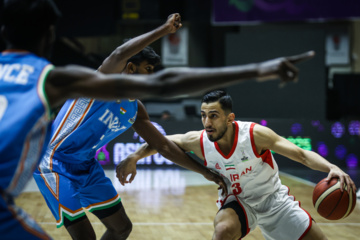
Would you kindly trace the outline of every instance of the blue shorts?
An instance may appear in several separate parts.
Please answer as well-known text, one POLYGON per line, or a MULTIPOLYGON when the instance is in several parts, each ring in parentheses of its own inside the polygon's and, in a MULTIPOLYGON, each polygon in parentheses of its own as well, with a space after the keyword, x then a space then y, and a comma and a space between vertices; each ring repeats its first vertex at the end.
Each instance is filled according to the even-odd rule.
POLYGON ((21 239, 32 240, 47 239, 51 239, 41 228, 27 213, 20 208, 14 205, 12 197, 5 196, 5 194, 0 195, 0 238, 4 240, 17 240, 21 239))
POLYGON ((96 159, 78 164, 72 164, 58 161, 53 159, 51 168, 43 165, 45 164, 40 164, 40 166, 33 175, 39 188, 56 220, 57 228, 61 227, 64 223, 64 216, 70 221, 74 221, 79 218, 85 216, 84 208, 90 212, 109 208, 119 204, 121 200, 112 184, 111 180, 105 176, 103 169, 96 159))

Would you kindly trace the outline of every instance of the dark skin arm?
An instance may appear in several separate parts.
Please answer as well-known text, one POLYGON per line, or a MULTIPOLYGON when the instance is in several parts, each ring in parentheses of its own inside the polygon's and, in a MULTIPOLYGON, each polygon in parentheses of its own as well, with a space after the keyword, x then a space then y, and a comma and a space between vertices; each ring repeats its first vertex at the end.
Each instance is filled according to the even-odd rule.
POLYGON ((280 78, 283 82, 296 81, 298 76, 298 71, 293 64, 312 58, 315 52, 308 52, 303 54, 286 58, 279 58, 259 63, 229 67, 211 68, 180 68, 166 69, 155 74, 149 75, 131 75, 111 74, 105 75, 88 68, 76 66, 72 66, 60 68, 56 68, 49 73, 45 84, 45 89, 51 107, 55 107, 63 103, 67 98, 89 97, 106 100, 112 100, 124 98, 138 99, 159 98, 182 96, 185 94, 201 94, 212 89, 224 87, 234 84, 253 79, 272 80, 280 78))
POLYGON ((131 39, 115 49, 110 55, 110 56, 105 59, 103 63, 98 70, 105 74, 112 73, 119 73, 123 71, 126 65, 128 59, 138 53, 142 50, 147 46, 164 36, 171 33, 175 33, 182 26, 181 21, 181 17, 179 13, 175 13, 170 15, 165 23, 157 28, 147 33, 141 35, 132 39, 131 39))
MULTIPOLYGON (((225 183, 222 178, 218 175, 213 173, 207 168, 196 161, 192 159, 187 155, 173 142, 169 140, 158 131, 153 125, 150 121, 149 117, 142 103, 138 100, 138 113, 137 118, 135 122, 132 127, 149 145, 163 156, 168 159, 181 166, 187 169, 201 174, 209 180, 214 182, 219 185, 222 190, 227 194, 227 189, 225 183)), ((122 166, 122 161, 116 167, 117 176, 122 184, 126 179, 123 179, 124 175, 119 173, 122 166)))

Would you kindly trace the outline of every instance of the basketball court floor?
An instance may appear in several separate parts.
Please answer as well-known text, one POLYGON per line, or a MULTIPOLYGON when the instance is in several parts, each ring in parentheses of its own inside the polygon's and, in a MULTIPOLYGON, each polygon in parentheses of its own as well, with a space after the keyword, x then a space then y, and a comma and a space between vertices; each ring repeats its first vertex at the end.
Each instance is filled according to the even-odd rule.
MULTIPOLYGON (((217 210, 215 203, 217 196, 217 186, 209 182, 200 175, 186 170, 174 169, 161 170, 157 169, 139 169, 136 177, 132 184, 121 186, 117 180, 113 170, 105 170, 106 174, 113 182, 121 197, 127 213, 133 223, 133 231, 128 239, 136 240, 140 239, 155 240, 194 240, 211 239, 213 231, 213 220, 217 210)), ((314 171, 302 171, 290 170, 280 174, 282 182, 290 188, 290 194, 295 196, 297 201, 301 201, 301 206, 309 212, 330 240, 355 240, 360 239, 360 204, 359 200, 352 214, 345 219, 334 221, 327 220, 321 217, 315 210, 312 203, 312 191, 315 185, 323 176, 314 171), (309 181, 310 177, 314 182, 309 181)), ((64 227, 57 229, 52 215, 36 186, 35 182, 32 180, 24 191, 15 202, 24 209, 56 240, 71 239, 64 227)), ((91 214, 88 214, 99 240, 105 229, 101 222, 91 214)), ((264 239, 258 227, 254 232, 250 233, 244 240, 259 240, 264 239)), ((360 186, 358 181, 356 186, 360 186)))

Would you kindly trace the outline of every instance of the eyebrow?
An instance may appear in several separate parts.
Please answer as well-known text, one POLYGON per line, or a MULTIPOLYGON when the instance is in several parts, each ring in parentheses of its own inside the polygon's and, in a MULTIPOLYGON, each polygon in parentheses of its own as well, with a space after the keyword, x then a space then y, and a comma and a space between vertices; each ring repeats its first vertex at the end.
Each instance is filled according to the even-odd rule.
MULTIPOLYGON (((208 112, 210 113, 220 113, 216 110, 212 110, 210 111, 208 112)), ((201 110, 202 113, 206 111, 201 110)))

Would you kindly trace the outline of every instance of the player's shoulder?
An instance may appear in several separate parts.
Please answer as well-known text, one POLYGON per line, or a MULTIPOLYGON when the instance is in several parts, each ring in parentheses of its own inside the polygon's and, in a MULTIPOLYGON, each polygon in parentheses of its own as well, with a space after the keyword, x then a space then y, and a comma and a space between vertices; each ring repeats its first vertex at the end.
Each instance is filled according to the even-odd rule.
POLYGON ((200 138, 203 131, 203 130, 199 131, 190 131, 186 133, 181 136, 181 144, 184 150, 185 149, 187 151, 195 151, 195 152, 199 151, 200 147, 200 138))
POLYGON ((191 146, 191 144, 195 143, 200 141, 200 136, 202 132, 203 131, 191 131, 181 134, 177 134, 171 135, 171 138, 176 139, 176 141, 179 141, 182 145, 191 146))
POLYGON ((204 130, 200 130, 198 131, 190 131, 184 134, 184 137, 190 140, 199 140, 201 135, 203 131, 204 130))

